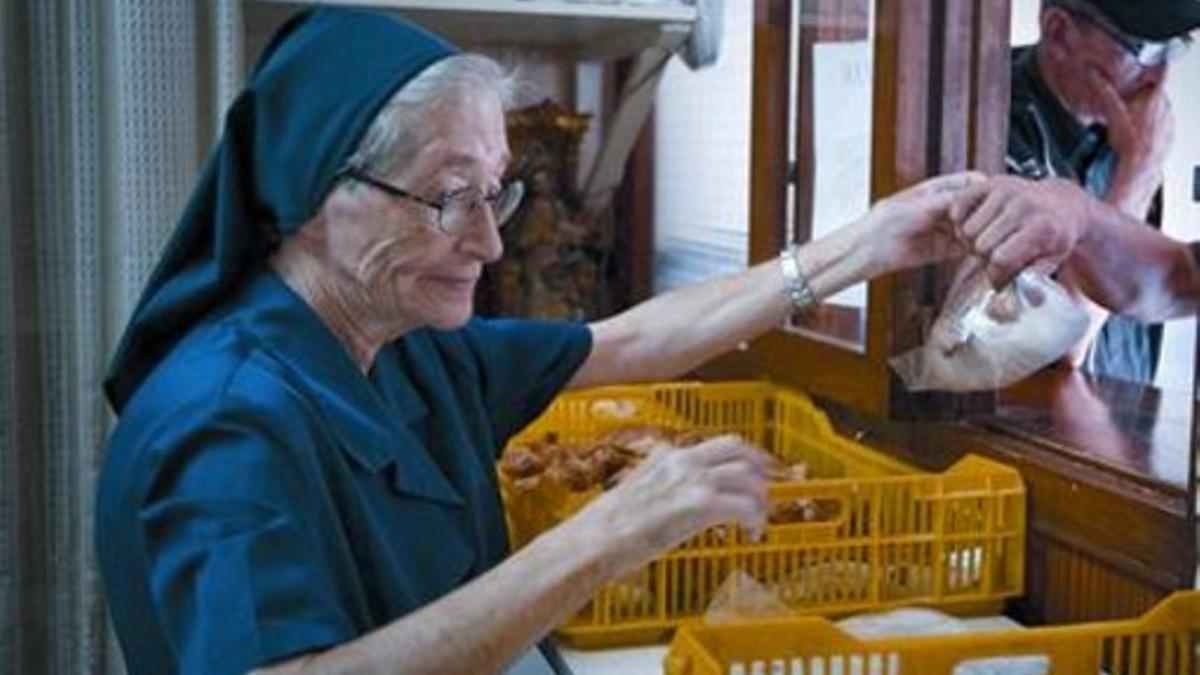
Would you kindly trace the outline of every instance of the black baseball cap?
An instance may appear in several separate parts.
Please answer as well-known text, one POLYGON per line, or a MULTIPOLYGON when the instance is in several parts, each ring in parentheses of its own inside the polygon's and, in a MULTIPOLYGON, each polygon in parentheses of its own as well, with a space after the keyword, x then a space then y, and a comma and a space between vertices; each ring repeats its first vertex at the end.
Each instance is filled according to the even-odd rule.
POLYGON ((1189 33, 1200 26, 1200 0, 1085 0, 1107 17, 1120 29, 1130 35, 1147 41, 1160 42, 1189 33))

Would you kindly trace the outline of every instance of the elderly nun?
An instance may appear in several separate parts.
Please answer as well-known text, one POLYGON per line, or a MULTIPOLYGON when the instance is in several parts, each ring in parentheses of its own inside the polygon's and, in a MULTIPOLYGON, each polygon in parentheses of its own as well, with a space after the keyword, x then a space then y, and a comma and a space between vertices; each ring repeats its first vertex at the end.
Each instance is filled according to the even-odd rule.
POLYGON ((95 544, 117 634, 131 673, 357 672, 476 673, 500 670, 586 601, 592 592, 703 529, 725 521, 761 529, 766 512, 764 467, 754 452, 732 437, 715 438, 686 453, 661 453, 565 523, 510 556, 493 462, 506 442, 566 388, 673 378, 784 321, 790 312, 870 276, 937 259, 949 250, 948 202, 970 176, 940 178, 894 196, 830 236, 723 280, 667 294, 593 325, 472 318, 472 297, 482 269, 503 254, 499 230, 519 204, 521 186, 503 181, 509 156, 503 112, 511 94, 510 77, 489 58, 460 53, 443 39, 391 15, 321 8, 292 18, 273 38, 226 117, 223 133, 124 333, 104 386, 118 418, 99 482, 95 544))

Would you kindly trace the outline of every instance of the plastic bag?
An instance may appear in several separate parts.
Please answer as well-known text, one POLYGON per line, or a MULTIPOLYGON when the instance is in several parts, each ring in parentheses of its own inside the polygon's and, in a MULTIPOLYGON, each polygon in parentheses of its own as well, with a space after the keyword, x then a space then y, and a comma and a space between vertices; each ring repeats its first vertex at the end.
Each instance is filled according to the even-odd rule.
MULTIPOLYGON (((933 609, 915 607, 854 616, 838 622, 837 626, 850 635, 864 641, 902 636, 953 635, 989 629, 971 625, 962 620, 933 609)), ((715 593, 705 613, 705 622, 719 624, 766 617, 793 616, 798 613, 784 602, 777 589, 762 584, 741 569, 730 573, 715 593)), ((1048 656, 1034 654, 965 659, 954 666, 953 675, 1048 675, 1051 669, 1048 656)), ((845 675, 885 675, 892 672, 883 661, 851 654, 846 658, 813 656, 808 664, 812 672, 827 672, 845 675)), ((736 675, 763 675, 785 672, 783 660, 770 662, 770 670, 757 668, 764 664, 734 664, 730 672, 736 675)))
POLYGON ((854 637, 866 640, 899 636, 948 635, 964 633, 968 630, 961 620, 938 611, 921 607, 895 609, 887 612, 857 615, 837 622, 838 627, 854 637))
POLYGON ((718 623, 736 621, 758 617, 783 616, 793 613, 777 593, 760 583, 744 571, 739 569, 729 574, 711 599, 704 616, 706 623, 718 623))
MULTIPOLYGON (((971 632, 972 628, 962 620, 932 609, 922 608, 904 608, 887 612, 855 616, 838 622, 838 626, 851 635, 863 640, 902 636, 951 635, 971 632)), ((953 675, 1047 675, 1050 671, 1050 659, 1043 655, 1025 655, 1021 656, 1006 656, 963 660, 954 666, 953 675)), ((873 663, 857 662, 852 659, 848 675, 884 675, 873 663)))
POLYGON ((933 389, 962 392, 1003 388, 1028 376, 1065 355, 1085 334, 1090 319, 1059 284, 1041 272, 1025 269, 1006 288, 996 291, 991 287, 980 261, 972 256, 960 266, 941 314, 935 322, 924 345, 893 358, 889 363, 910 390, 916 391, 933 389))

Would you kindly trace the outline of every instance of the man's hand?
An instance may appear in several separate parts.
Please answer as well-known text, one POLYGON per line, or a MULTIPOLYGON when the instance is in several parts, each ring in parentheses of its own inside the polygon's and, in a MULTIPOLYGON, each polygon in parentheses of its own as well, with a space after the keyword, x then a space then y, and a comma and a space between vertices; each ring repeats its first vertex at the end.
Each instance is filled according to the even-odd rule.
POLYGON ((1067 258, 1086 231, 1098 203, 1082 189, 1071 182, 1059 179, 1034 181, 1012 176, 996 176, 984 183, 971 186, 958 197, 950 209, 950 218, 957 224, 958 236, 968 249, 986 262, 986 270, 991 283, 998 288, 1006 284, 1022 269, 1033 266, 1049 271, 1056 269, 1067 258))
POLYGON ((1164 92, 1165 78, 1158 78, 1125 99, 1104 76, 1093 68, 1088 70, 1089 83, 1095 88, 1101 116, 1107 131, 1107 138, 1117 157, 1117 165, 1105 201, 1137 219, 1145 219, 1151 201, 1163 180, 1163 168, 1167 154, 1174 138, 1174 119, 1169 100, 1164 92))

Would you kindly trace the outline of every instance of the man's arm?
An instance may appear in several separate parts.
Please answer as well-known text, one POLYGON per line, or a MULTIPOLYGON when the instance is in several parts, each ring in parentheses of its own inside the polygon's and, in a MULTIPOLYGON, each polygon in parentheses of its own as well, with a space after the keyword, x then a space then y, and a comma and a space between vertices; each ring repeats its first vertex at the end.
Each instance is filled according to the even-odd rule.
POLYGON ((1002 175, 967 189, 951 209, 951 218, 959 224, 959 234, 968 247, 987 260, 987 272, 994 286, 1002 286, 1021 270, 1031 266, 1052 270, 1070 259, 1071 271, 1088 297, 1109 310, 1143 321, 1156 321, 1196 312, 1200 304, 1200 271, 1188 245, 1172 239, 1132 217, 1091 197, 1075 184, 1054 178, 1035 182, 1002 175))
MULTIPOLYGON (((1096 68, 1089 68, 1086 76, 1097 93, 1108 140, 1116 157, 1114 172, 1103 201, 1114 208, 1140 221, 1145 221, 1155 196, 1162 184, 1165 159, 1173 138, 1174 122, 1164 88, 1165 79, 1154 80, 1127 99, 1123 98, 1108 80, 1096 68)), ((1069 258, 1063 266, 1058 279, 1089 316, 1089 326, 1084 338, 1072 350, 1069 356, 1075 364, 1079 365, 1110 314, 1108 310, 1090 297, 1080 278, 1087 275, 1087 270, 1077 270, 1075 261, 1069 258)))
POLYGON ((737 522, 754 533, 761 532, 766 520, 766 473, 761 454, 731 436, 712 439, 683 452, 654 453, 615 488, 605 493, 559 527, 548 531, 489 572, 427 606, 359 638, 321 653, 303 656, 254 672, 266 675, 289 675, 297 673, 393 674, 498 673, 584 603, 600 585, 634 571, 657 554, 716 524, 737 522))
POLYGON ((1087 228, 1070 259, 1070 263, 1087 295, 1114 312, 1145 322, 1153 322, 1194 314, 1200 306, 1200 270, 1191 247, 1115 210, 1102 209, 1094 227, 1087 228))
MULTIPOLYGON (((594 349, 569 385, 576 387, 674 378, 782 323, 791 308, 778 262, 772 260, 726 278, 666 293, 592 326, 594 349)), ((939 260, 957 250, 947 211, 955 196, 969 184, 982 180, 977 174, 961 174, 935 178, 883 200, 865 216, 819 240, 800 246, 796 251, 798 265, 818 299, 827 297, 853 284, 884 273, 939 260)))

